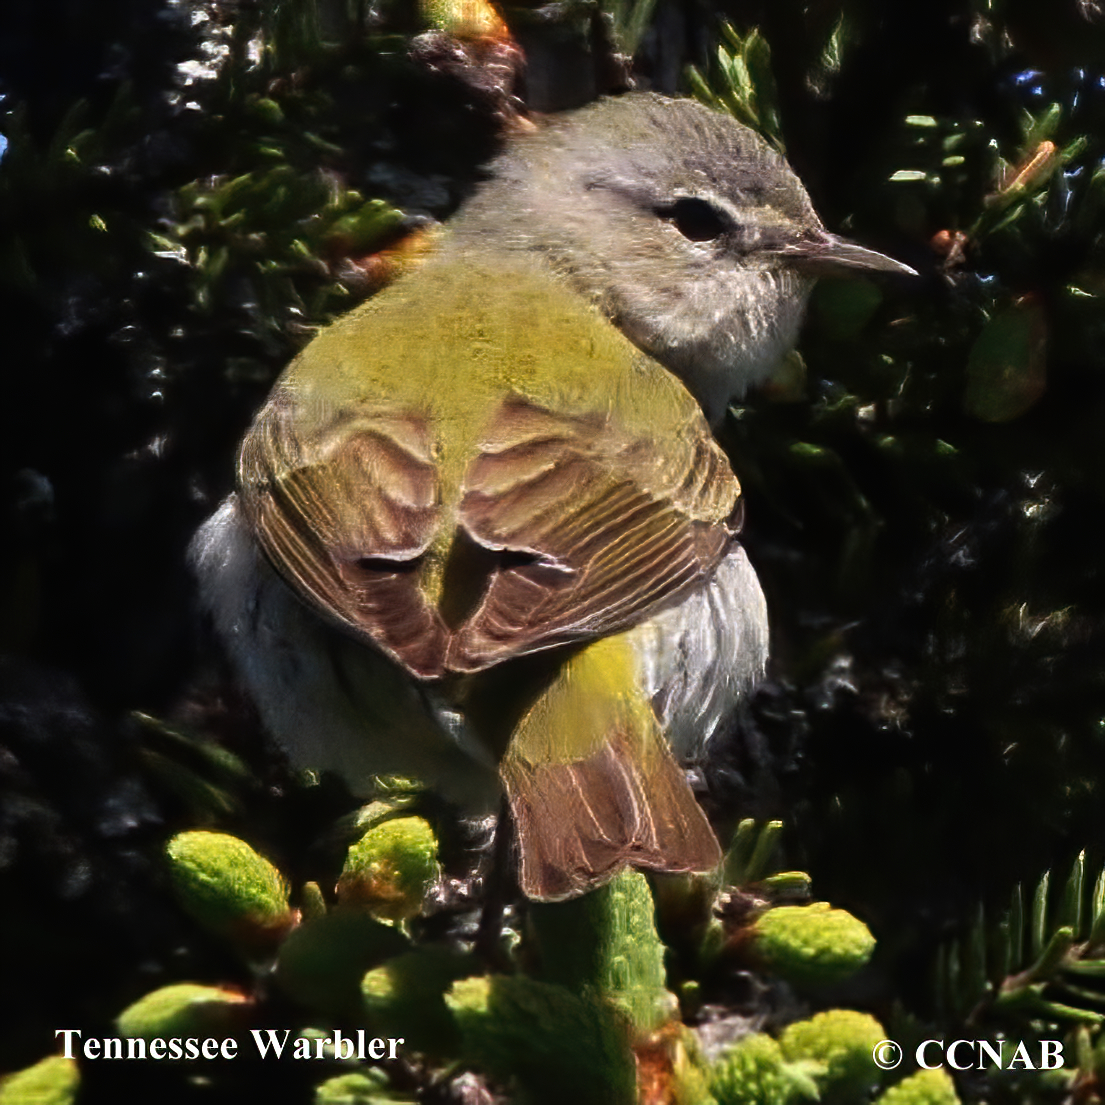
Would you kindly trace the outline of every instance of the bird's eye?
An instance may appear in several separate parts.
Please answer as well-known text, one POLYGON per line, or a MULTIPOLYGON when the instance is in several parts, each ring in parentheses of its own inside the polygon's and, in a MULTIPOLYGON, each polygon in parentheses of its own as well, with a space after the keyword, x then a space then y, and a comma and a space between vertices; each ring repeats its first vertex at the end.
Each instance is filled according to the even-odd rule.
POLYGON ((731 221, 726 214, 709 201, 695 197, 681 197, 668 204, 657 207, 656 212, 659 217, 671 221, 675 227, 683 236, 692 241, 701 242, 714 240, 731 228, 731 221))

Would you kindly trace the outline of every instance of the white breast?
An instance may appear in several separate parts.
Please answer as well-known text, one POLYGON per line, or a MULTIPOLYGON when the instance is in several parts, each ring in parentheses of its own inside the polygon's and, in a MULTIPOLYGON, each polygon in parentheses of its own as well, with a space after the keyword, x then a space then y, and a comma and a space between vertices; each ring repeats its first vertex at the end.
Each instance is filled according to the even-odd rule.
POLYGON ((742 547, 737 545, 722 563, 709 585, 695 592, 678 605, 664 611, 628 632, 639 663, 639 677, 648 691, 675 753, 684 760, 697 759, 738 703, 763 676, 768 654, 768 619, 765 599, 755 572, 742 547))

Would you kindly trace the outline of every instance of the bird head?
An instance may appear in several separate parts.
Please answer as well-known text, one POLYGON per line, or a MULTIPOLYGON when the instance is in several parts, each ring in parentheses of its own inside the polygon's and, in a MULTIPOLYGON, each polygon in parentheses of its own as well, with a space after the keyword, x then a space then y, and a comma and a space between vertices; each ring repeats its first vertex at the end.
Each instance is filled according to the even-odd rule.
POLYGON ((816 214, 803 185, 782 156, 752 130, 691 100, 673 100, 650 94, 633 94, 601 101, 558 118, 535 133, 518 137, 492 167, 490 178, 454 222, 458 244, 534 253, 589 298, 640 348, 681 378, 714 423, 723 417, 729 401, 766 377, 795 343, 805 304, 817 274, 851 270, 914 273, 906 265, 828 233, 816 214))

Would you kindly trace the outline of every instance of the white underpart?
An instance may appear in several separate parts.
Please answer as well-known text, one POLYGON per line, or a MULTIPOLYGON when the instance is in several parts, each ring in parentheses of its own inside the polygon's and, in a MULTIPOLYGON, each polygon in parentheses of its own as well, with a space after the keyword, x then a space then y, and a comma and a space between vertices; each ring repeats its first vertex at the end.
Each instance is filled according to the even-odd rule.
POLYGON ((764 675, 768 652, 768 620, 766 602, 757 577, 742 547, 734 547, 709 584, 693 593, 679 605, 663 611, 628 632, 639 663, 639 678, 647 689, 662 726, 676 755, 683 760, 699 759, 709 741, 732 716, 736 705, 764 675))
MULTIPOLYGON (((416 682, 388 658, 327 624, 297 599, 260 553, 232 494, 199 529, 189 550, 205 606, 266 728, 297 768, 337 772, 357 794, 370 793, 374 775, 395 774, 417 778, 469 811, 490 811, 500 795, 496 766, 460 716, 445 705, 433 685, 416 682)), ((740 701, 763 675, 768 649, 767 610, 758 578, 739 544, 725 559, 708 585, 627 632, 638 660, 638 674, 676 755, 683 760, 697 759, 740 701)))
POLYGON ((731 267, 703 275, 670 293, 642 282, 616 289, 613 298, 622 330, 643 350, 659 360, 680 377, 702 407, 711 426, 723 421, 730 401, 742 397, 748 386, 765 380, 795 345, 811 283, 786 270, 742 270, 731 267))
POLYGON ((264 724, 295 767, 337 772, 356 794, 370 793, 374 775, 393 774, 417 778, 471 811, 495 809, 500 791, 495 766, 455 716, 433 700, 431 688, 414 680, 382 654, 330 626, 298 600, 260 553, 232 494, 197 532, 189 551, 205 605, 264 724))

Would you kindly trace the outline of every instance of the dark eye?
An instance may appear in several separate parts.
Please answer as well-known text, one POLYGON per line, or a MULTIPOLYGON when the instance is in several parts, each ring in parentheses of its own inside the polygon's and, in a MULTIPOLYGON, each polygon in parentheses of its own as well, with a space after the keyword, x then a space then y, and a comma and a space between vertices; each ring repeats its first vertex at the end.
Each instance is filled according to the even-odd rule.
POLYGON ((670 203, 656 208, 656 212, 659 217, 671 221, 679 232, 689 240, 699 242, 714 240, 730 229, 732 224, 727 214, 708 201, 700 198, 692 197, 682 197, 670 203))

